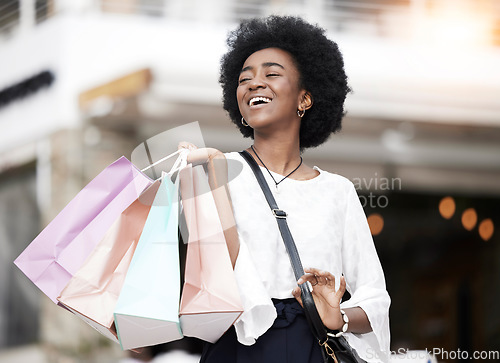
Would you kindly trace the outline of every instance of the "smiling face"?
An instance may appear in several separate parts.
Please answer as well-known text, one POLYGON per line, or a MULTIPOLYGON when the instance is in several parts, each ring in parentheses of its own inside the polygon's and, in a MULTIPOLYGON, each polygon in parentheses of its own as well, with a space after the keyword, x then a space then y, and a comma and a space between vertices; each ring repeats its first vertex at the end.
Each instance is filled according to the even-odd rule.
POLYGON ((300 119, 297 115, 297 110, 306 106, 306 91, 299 86, 300 75, 292 57, 288 52, 278 48, 266 48, 251 54, 244 63, 238 80, 237 99, 240 112, 246 121, 254 130, 267 127, 290 127, 294 125, 300 129, 300 119))

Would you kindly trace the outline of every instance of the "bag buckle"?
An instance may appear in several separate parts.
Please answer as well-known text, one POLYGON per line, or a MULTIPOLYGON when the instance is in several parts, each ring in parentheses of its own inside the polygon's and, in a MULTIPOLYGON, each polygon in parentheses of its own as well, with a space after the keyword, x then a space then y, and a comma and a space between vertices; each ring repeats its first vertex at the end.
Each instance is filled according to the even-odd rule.
POLYGON ((272 211, 273 215, 277 218, 286 219, 287 217, 287 213, 284 211, 280 209, 272 209, 272 211))
POLYGON ((327 355, 331 357, 335 363, 338 363, 338 361, 335 354, 334 350, 328 345, 328 339, 326 339, 325 342, 321 343, 321 341, 319 341, 319 344, 324 347, 325 350, 327 355))

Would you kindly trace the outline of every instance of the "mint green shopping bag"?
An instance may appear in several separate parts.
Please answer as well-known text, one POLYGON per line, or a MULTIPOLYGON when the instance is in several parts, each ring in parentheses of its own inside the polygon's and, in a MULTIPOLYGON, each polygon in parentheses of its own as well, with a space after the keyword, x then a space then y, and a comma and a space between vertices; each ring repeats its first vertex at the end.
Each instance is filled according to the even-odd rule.
POLYGON ((163 174, 163 178, 147 219, 125 279, 114 313, 115 324, 122 349, 131 349, 158 344, 180 339, 183 337, 180 327, 179 320, 180 278, 178 235, 179 197, 179 186, 178 177, 174 184, 168 174, 163 174))

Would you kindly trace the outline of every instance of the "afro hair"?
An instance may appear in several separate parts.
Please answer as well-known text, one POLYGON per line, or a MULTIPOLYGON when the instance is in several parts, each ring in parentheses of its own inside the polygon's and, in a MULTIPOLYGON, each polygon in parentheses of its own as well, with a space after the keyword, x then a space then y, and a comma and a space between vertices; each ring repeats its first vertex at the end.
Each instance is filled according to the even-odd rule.
POLYGON ((253 137, 253 128, 242 126, 236 95, 239 74, 244 63, 249 56, 255 52, 267 48, 275 47, 286 51, 292 55, 300 74, 300 86, 311 94, 313 99, 313 105, 306 113, 301 121, 300 136, 300 148, 304 149, 318 146, 325 142, 331 134, 340 130, 344 110, 343 106, 347 94, 350 90, 347 83, 342 55, 336 43, 327 38, 323 29, 317 26, 312 25, 297 17, 287 16, 272 16, 265 18, 257 18, 242 22, 237 29, 229 33, 227 41, 229 51, 222 57, 219 81, 223 91, 223 108, 227 111, 232 122, 237 125, 244 137, 253 137))

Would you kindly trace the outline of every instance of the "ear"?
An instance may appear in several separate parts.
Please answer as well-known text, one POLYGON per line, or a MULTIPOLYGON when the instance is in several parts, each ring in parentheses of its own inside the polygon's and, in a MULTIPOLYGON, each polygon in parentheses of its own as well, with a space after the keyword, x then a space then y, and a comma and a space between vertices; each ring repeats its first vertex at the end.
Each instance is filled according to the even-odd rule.
POLYGON ((298 108, 300 110, 307 110, 311 108, 313 104, 313 100, 312 96, 308 91, 304 91, 301 101, 298 108))

